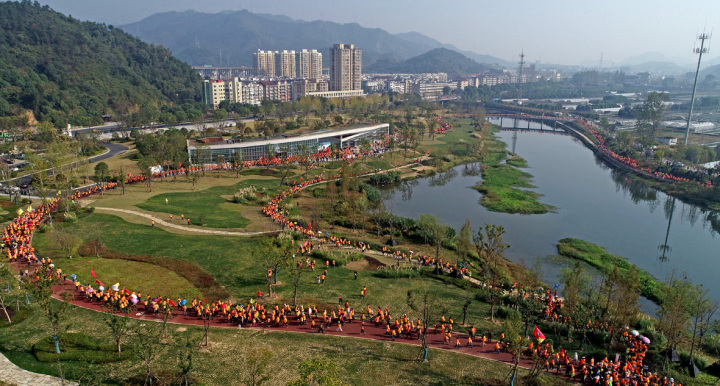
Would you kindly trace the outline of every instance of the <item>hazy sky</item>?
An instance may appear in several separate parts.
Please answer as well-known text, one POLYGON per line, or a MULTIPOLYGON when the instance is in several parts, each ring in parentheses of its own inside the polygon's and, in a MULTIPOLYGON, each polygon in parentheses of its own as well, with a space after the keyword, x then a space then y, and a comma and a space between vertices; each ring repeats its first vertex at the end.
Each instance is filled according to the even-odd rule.
MULTIPOLYGON (((604 67, 646 52, 659 52, 682 66, 698 61, 692 51, 697 33, 706 27, 709 33, 716 26, 720 33, 720 0, 608 0, 591 2, 572 0, 360 0, 90 0, 39 0, 58 11, 81 19, 120 25, 136 21, 158 12, 192 10, 211 13, 227 10, 247 9, 256 13, 280 14, 303 20, 325 20, 346 23, 355 22, 367 27, 382 28, 392 33, 416 31, 460 48, 515 61, 521 49, 526 53, 526 60, 565 64, 598 63, 602 52, 604 67)), ((711 47, 716 46, 706 58, 713 59, 720 55, 720 42, 711 42, 711 47)))

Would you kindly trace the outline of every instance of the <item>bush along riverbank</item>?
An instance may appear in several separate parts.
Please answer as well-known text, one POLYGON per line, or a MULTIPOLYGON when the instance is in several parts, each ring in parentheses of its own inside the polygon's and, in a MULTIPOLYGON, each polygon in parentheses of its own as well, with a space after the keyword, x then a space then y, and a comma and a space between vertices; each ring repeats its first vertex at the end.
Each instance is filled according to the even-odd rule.
MULTIPOLYGON (((575 260, 582 261, 597 269, 602 273, 606 275, 610 274, 616 266, 624 274, 634 266, 624 258, 607 252, 604 248, 595 244, 585 241, 573 238, 566 238, 559 241, 557 247, 559 255, 575 260)), ((640 279, 640 291, 641 295, 659 305, 662 303, 664 290, 665 285, 650 274, 637 268, 640 279)))
POLYGON ((483 180, 474 187, 478 191, 483 194, 481 204, 491 211, 508 213, 533 214, 543 214, 556 208, 542 203, 536 200, 543 195, 529 190, 536 187, 530 183, 532 175, 519 169, 528 166, 525 160, 518 156, 514 155, 503 164, 499 162, 489 163, 482 171, 483 180))

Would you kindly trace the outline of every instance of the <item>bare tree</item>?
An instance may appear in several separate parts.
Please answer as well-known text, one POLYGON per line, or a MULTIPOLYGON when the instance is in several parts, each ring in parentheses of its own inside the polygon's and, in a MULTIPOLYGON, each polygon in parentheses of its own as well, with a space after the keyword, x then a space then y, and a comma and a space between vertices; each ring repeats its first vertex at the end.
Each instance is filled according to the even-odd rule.
POLYGON ((268 365, 273 356, 273 352, 266 348, 256 348, 254 349, 249 349, 246 351, 244 360, 245 366, 243 367, 245 371, 245 384, 252 386, 259 386, 268 381, 269 377, 266 373, 268 365))
POLYGON ((406 301, 407 305, 414 311, 417 312, 422 325, 418 327, 422 343, 421 361, 426 362, 430 360, 429 355, 429 347, 427 343, 427 327, 436 319, 438 314, 444 312, 441 308, 437 295, 428 289, 426 289, 421 293, 420 298, 412 291, 408 291, 406 301))

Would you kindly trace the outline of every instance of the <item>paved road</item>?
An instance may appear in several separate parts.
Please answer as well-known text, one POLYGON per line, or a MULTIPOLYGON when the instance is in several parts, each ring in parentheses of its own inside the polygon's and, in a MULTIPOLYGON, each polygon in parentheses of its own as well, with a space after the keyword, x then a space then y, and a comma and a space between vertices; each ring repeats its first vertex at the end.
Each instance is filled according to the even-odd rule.
MULTIPOLYGON (((102 142, 101 144, 106 147, 108 151, 102 154, 95 156, 89 158, 89 163, 93 163, 97 162, 119 155, 123 154, 129 150, 128 147, 120 144, 109 142, 102 142)), ((9 180, 9 185, 31 184, 32 176, 37 173, 31 173, 9 180)), ((51 170, 47 170, 48 175, 52 175, 51 170)))

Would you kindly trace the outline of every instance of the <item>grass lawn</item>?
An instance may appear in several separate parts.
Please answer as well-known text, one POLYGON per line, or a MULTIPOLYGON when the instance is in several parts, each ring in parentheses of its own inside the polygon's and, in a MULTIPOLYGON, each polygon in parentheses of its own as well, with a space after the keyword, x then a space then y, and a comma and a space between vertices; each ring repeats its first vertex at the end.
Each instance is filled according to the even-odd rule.
MULTIPOLYGON (((607 276, 616 266, 624 274, 634 266, 624 258, 610 253, 602 247, 589 242, 573 238, 566 238, 559 241, 557 246, 559 255, 586 262, 607 276)), ((664 284, 645 271, 638 269, 640 280, 640 287, 641 295, 659 304, 662 302, 664 284)))
POLYGON ((239 189, 253 186, 266 197, 271 197, 275 195, 279 186, 279 181, 274 179, 248 179, 229 186, 218 186, 194 192, 163 193, 151 197, 144 202, 135 206, 148 211, 165 213, 174 215, 174 221, 180 221, 180 215, 184 214, 186 218, 190 218, 193 224, 198 224, 213 228, 246 228, 251 222, 240 214, 245 206, 231 202, 232 197, 239 189))
POLYGON ((186 298, 190 299, 201 297, 200 291, 184 278, 173 272, 153 264, 131 261, 90 257, 76 257, 71 260, 61 262, 63 270, 69 275, 74 272, 80 276, 87 277, 92 267, 107 288, 116 283, 120 283, 120 288, 136 289, 142 289, 141 293, 146 293, 174 298, 186 298))

